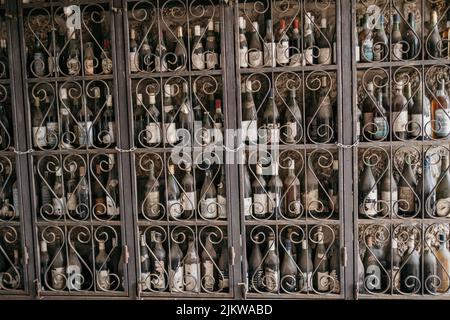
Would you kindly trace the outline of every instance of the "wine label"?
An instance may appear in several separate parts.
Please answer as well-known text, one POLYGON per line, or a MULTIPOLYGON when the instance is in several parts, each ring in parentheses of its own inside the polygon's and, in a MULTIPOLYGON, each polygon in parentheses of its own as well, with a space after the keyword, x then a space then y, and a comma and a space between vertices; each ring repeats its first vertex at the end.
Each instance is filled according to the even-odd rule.
POLYGON ((154 262, 154 268, 152 280, 152 284, 154 289, 159 290, 164 290, 166 286, 165 277, 165 265, 164 261, 156 260, 154 262))
POLYGON ((278 270, 274 270, 271 268, 266 267, 264 271, 265 271, 264 277, 265 283, 266 291, 271 292, 275 292, 278 290, 279 284, 279 274, 278 270))
MULTIPOLYGON (((263 270, 261 269, 257 269, 251 276, 250 281, 251 279, 251 284, 253 289, 261 290, 261 289, 263 286, 263 275, 264 277, 263 270)), ((247 282, 248 284, 248 281, 247 282)))
POLYGON ((332 293, 340 293, 340 283, 339 279, 338 270, 333 269, 330 273, 331 278, 329 286, 329 291, 330 289, 332 293))
POLYGON ((176 200, 168 200, 167 203, 169 213, 170 217, 176 218, 176 219, 180 218, 182 214, 182 210, 180 201, 178 199, 176 200))
POLYGON ((129 57, 130 69, 132 73, 138 72, 139 70, 139 63, 138 56, 137 52, 129 52, 129 57))
MULTIPOLYGON (((192 55, 192 68, 195 70, 204 70, 205 68, 205 62, 203 53, 195 53, 196 48, 194 48, 194 52, 192 55)), ((198 44, 197 46, 199 46, 198 44)))
POLYGON ((225 219, 227 218, 226 205, 226 197, 223 196, 223 195, 219 195, 217 196, 218 204, 218 211, 219 219, 225 219))
POLYGON ((450 215, 450 198, 445 198, 441 199, 438 199, 436 205, 436 215, 440 217, 446 217, 450 215))
POLYGON ((215 69, 218 65, 219 57, 218 53, 211 52, 207 52, 206 55, 206 68, 209 69, 215 69))
POLYGON ((150 124, 146 126, 146 139, 149 144, 158 144, 162 141, 161 140, 160 123, 150 123, 150 124))
POLYGON ((277 63, 281 65, 285 65, 289 63, 289 42, 287 41, 281 41, 276 44, 276 55, 277 63))
POLYGON ((365 274, 365 281, 364 279, 366 289, 370 291, 377 290, 381 289, 381 271, 379 266, 377 265, 368 265, 365 274))
POLYGON ((377 214, 377 188, 375 187, 373 188, 372 188, 368 194, 363 194, 360 201, 360 214, 368 216, 373 216, 377 214))
POLYGON ((47 122, 46 126, 47 142, 48 146, 53 147, 57 145, 58 141, 58 122, 47 122))
POLYGON ((191 211, 195 210, 196 200, 196 192, 194 191, 190 192, 185 192, 181 194, 181 204, 184 210, 187 211, 191 211))
POLYGON ((75 193, 67 193, 67 207, 68 211, 76 211, 77 207, 78 201, 77 197, 75 193))
POLYGON ((304 58, 306 62, 306 64, 310 65, 314 64, 314 57, 313 48, 306 48, 304 54, 304 58))
POLYGON ((292 54, 289 66, 293 67, 304 66, 306 65, 306 62, 305 57, 303 53, 296 52, 292 54))
POLYGON ((265 193, 261 194, 254 194, 253 196, 253 200, 254 202, 253 207, 254 215, 259 218, 261 218, 265 216, 269 211, 268 206, 268 195, 265 193))
POLYGON ((47 134, 46 130, 47 130, 45 126, 40 126, 42 127, 33 127, 33 138, 34 146, 37 147, 46 147, 47 145, 47 134))
POLYGON ((330 289, 330 285, 329 272, 317 272, 317 290, 321 292, 324 292, 329 290, 330 289))
POLYGON ((248 68, 248 64, 247 59, 248 48, 246 47, 242 48, 240 48, 239 53, 239 57, 240 67, 243 68, 248 68))
POLYGON ((246 217, 250 217, 252 214, 252 198, 250 197, 248 198, 244 198, 244 216, 246 217))
POLYGON ((368 37, 364 39, 362 44, 361 47, 361 57, 366 61, 372 61, 374 60, 373 49, 373 39, 368 37))
POLYGON ((151 273, 141 273, 141 283, 142 291, 145 291, 150 290, 151 286, 151 273))
POLYGON ((61 197, 63 198, 54 198, 52 199, 53 211, 54 209, 53 214, 57 216, 61 216, 65 213, 64 209, 66 205, 66 202, 65 197, 61 197))
POLYGON ((394 132, 405 132, 407 131, 408 117, 408 113, 406 109, 399 112, 393 112, 393 116, 394 122, 393 128, 394 132))
POLYGON ((153 191, 148 194, 146 199, 144 201, 144 212, 147 217, 152 218, 157 218, 159 215, 160 209, 159 205, 160 199, 160 195, 159 191, 153 191))
POLYGON ((110 122, 112 121, 108 122, 108 132, 103 136, 103 140, 102 138, 104 144, 110 144, 115 143, 115 122, 110 122))
POLYGON ((52 284, 52 288, 56 290, 62 290, 65 288, 66 284, 66 279, 64 273, 65 273, 65 269, 64 267, 61 267, 57 268, 52 268, 51 273, 52 284))
POLYGON ((119 215, 120 210, 116 203, 111 197, 107 196, 106 199, 107 215, 111 216, 115 216, 119 215))
POLYGON ((332 63, 332 58, 331 49, 329 48, 320 48, 319 53, 318 62, 319 64, 328 65, 332 63))
POLYGON ((268 195, 268 211, 269 213, 273 213, 276 208, 279 208, 280 204, 280 198, 278 193, 269 192, 268 195))
POLYGON ((415 200, 414 191, 405 185, 404 187, 399 187, 399 203, 398 201, 399 210, 406 212, 414 212, 415 208, 415 200))
POLYGON ((242 123, 243 141, 248 141, 251 143, 257 143, 258 137, 257 127, 257 123, 256 120, 250 120, 248 121, 242 121, 242 123))
POLYGON ((85 59, 84 64, 85 71, 85 75, 93 75, 94 73, 94 60, 92 59, 85 59))
POLYGON ((203 282, 203 288, 208 291, 213 291, 214 289, 215 280, 214 275, 214 266, 212 262, 213 261, 207 260, 202 263, 204 272, 202 276, 203 282))
POLYGON ((99 290, 108 290, 110 289, 109 272, 108 270, 100 270, 102 271, 97 271, 97 286, 99 290))
POLYGON ((177 292, 182 292, 184 289, 183 274, 184 276, 184 269, 182 266, 178 266, 175 270, 170 270, 169 272, 169 276, 171 280, 171 287, 172 291, 177 292))
POLYGON ((45 58, 43 53, 36 53, 34 54, 33 69, 36 76, 41 77, 45 76, 45 58))
POLYGON ((298 133, 297 123, 295 122, 287 122, 285 126, 286 128, 286 142, 289 143, 295 143, 298 133))
POLYGON ((76 265, 69 265, 67 268, 67 286, 69 290, 81 290, 81 287, 83 280, 80 267, 76 265))
POLYGON ((267 134, 268 142, 272 144, 279 144, 280 136, 280 132, 278 126, 275 124, 268 124, 267 127, 267 134))
POLYGON ((403 46, 401 42, 400 42, 393 44, 393 54, 392 59, 393 61, 397 61, 402 60, 403 56, 403 46))
POLYGON ((68 59, 66 64, 67 66, 69 75, 79 75, 80 71, 81 65, 80 61, 76 58, 72 58, 68 59))
POLYGON ((264 45, 264 65, 267 67, 276 67, 276 58, 275 60, 276 54, 276 46, 274 42, 269 42, 271 43, 265 42, 264 45))
POLYGON ((384 57, 385 59, 384 46, 384 45, 380 43, 375 43, 373 49, 373 60, 376 61, 381 61, 384 57))
POLYGON ((252 49, 248 52, 249 60, 249 64, 251 68, 258 68, 263 66, 263 52, 259 50, 253 49, 252 49))
POLYGON ((319 209, 319 190, 317 189, 312 189, 314 190, 309 190, 305 195, 305 199, 304 204, 305 202, 305 208, 308 212, 312 212, 320 210, 319 209))
POLYGON ((78 125, 78 137, 80 146, 92 146, 93 144, 93 136, 92 123, 93 122, 90 121, 86 122, 79 122, 78 125))
POLYGON ((374 125, 373 126, 374 131, 373 136, 374 139, 382 139, 387 137, 388 133, 388 124, 385 118, 381 117, 374 117, 373 120, 374 125))
POLYGON ((176 124, 174 123, 165 123, 164 126, 166 135, 165 138, 165 143, 172 144, 176 143, 177 141, 177 135, 176 124))
POLYGON ((209 199, 202 198, 200 204, 201 216, 206 219, 213 219, 217 218, 217 198, 207 198, 209 199))
POLYGON ((110 74, 112 73, 113 65, 112 59, 108 58, 110 57, 106 57, 102 59, 102 66, 103 74, 110 74))
POLYGON ((200 285, 199 268, 199 264, 186 264, 184 268, 185 274, 185 290, 189 292, 199 292, 200 290, 200 285))
POLYGON ((445 111, 442 109, 436 109, 435 112, 435 122, 436 120, 435 127, 435 133, 440 137, 447 137, 450 133, 450 118, 449 120, 450 112, 448 116, 445 111))

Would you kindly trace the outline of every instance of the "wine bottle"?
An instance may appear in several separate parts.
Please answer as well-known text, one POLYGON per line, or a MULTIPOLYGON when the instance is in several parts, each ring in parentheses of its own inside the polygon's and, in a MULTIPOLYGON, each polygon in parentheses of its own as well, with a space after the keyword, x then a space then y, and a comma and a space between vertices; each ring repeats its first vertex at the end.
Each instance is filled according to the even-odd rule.
POLYGON ((420 47, 419 39, 417 35, 416 34, 415 20, 415 16, 413 12, 408 13, 408 28, 405 34, 405 37, 403 47, 403 51, 406 52, 407 59, 414 59, 419 55, 420 47))
POLYGON ((130 63, 132 72, 144 71, 151 72, 152 70, 152 58, 151 46, 149 40, 147 36, 149 32, 148 27, 145 23, 142 27, 141 38, 142 38, 142 42, 138 58, 136 58, 137 54, 137 43, 135 39, 130 39, 130 63), (136 63, 138 60, 139 64, 136 63), (136 70, 137 68, 137 71, 132 70, 136 70), (135 67, 138 66, 138 68, 135 67))
POLYGON ((270 87, 269 92, 269 96, 266 102, 264 109, 263 118, 263 122, 265 129, 265 137, 266 143, 274 145, 279 144, 280 136, 280 117, 278 109, 274 100, 273 90, 270 87))
POLYGON ((155 178, 154 173, 155 169, 153 163, 149 169, 148 179, 146 180, 144 193, 145 197, 142 204, 142 211, 144 216, 149 219, 159 219, 161 214, 160 207, 160 196, 159 187, 160 187, 158 179, 155 178))
POLYGON ((34 97, 34 109, 32 122, 33 138, 33 146, 39 148, 45 148, 47 145, 47 128, 44 122, 44 119, 42 111, 39 97, 34 97))
POLYGON ((303 212, 302 208, 300 191, 301 187, 300 182, 295 173, 295 162, 293 159, 289 159, 287 164, 288 170, 288 174, 284 180, 283 185, 284 183, 284 213, 287 218, 294 219, 299 218, 303 212))
POLYGON ((287 33, 286 24, 286 20, 284 19, 280 19, 279 24, 279 28, 276 41, 277 41, 276 46, 276 60, 279 66, 285 66, 290 63, 289 62, 290 58, 289 51, 289 37, 287 33))
POLYGON ((166 281, 166 252, 163 246, 162 241, 162 237, 161 233, 155 231, 154 238, 154 246, 150 257, 151 263, 152 281, 152 289, 158 291, 163 291, 167 288, 166 281))
MULTIPOLYGON (((367 84, 367 94, 365 98, 362 103, 362 118, 363 116, 362 131, 364 140, 369 141, 374 140, 374 135, 378 130, 376 131, 374 115, 378 113, 377 109, 379 106, 379 102, 376 102, 374 94, 374 85, 372 81, 367 84)), ((382 126, 385 122, 380 121, 379 127, 380 125, 379 137, 383 133, 382 126)), ((384 119, 383 115, 379 112, 381 114, 383 119, 384 119)), ((384 137, 388 134, 386 133, 384 137)))
MULTIPOLYGON (((398 61, 403 60, 403 40, 402 35, 400 29, 400 17, 398 13, 394 13, 393 18, 392 34, 391 35, 392 51, 391 57, 392 61, 398 61)), ((405 52, 406 56, 408 56, 408 52, 405 52)), ((408 50, 412 50, 412 48, 408 48, 408 50)))
POLYGON ((76 194, 78 183, 75 176, 76 169, 76 165, 70 165, 70 177, 67 182, 67 190, 66 194, 67 198, 67 208, 68 214, 72 217, 76 217, 78 204, 77 193, 76 194))
POLYGON ((264 50, 264 66, 267 67, 276 67, 276 46, 274 38, 272 20, 270 19, 266 21, 266 32, 263 44, 264 50))
POLYGON ((102 291, 106 291, 110 290, 110 271, 108 266, 109 260, 109 256, 106 251, 105 244, 105 240, 98 240, 98 253, 95 259, 96 273, 96 289, 102 291))
POLYGON ((112 74, 113 68, 113 64, 111 50, 110 39, 103 39, 103 48, 101 51, 101 62, 102 72, 104 75, 108 75, 112 74))
POLYGON ((105 184, 104 174, 101 165, 97 162, 95 169, 96 167, 95 173, 96 173, 94 186, 93 188, 94 204, 95 202, 93 211, 97 217, 106 215, 107 214, 106 203, 106 197, 104 188, 105 184))
POLYGON ((298 282, 299 290, 304 293, 310 291, 312 287, 312 280, 313 264, 311 256, 311 251, 308 246, 308 240, 301 240, 301 248, 300 253, 298 256, 298 265, 300 269, 298 282))
MULTIPOLYGON (((48 147, 54 149, 58 144, 59 132, 59 128, 58 119, 56 111, 56 107, 50 105, 49 101, 46 101, 46 105, 49 107, 46 120, 46 131, 47 139, 46 137, 48 147)), ((49 97, 47 96, 46 100, 49 100, 49 97)))
POLYGON ((47 52, 49 53, 47 63, 48 69, 48 73, 52 76, 57 74, 59 68, 57 59, 60 55, 61 51, 61 46, 60 48, 59 43, 56 38, 56 33, 54 28, 52 31, 48 33, 48 38, 49 44, 47 52))
MULTIPOLYGON (((158 146, 161 142, 161 116, 159 111, 156 105, 156 98, 154 93, 149 93, 149 107, 148 112, 145 112, 144 120, 145 124, 145 139, 146 143, 150 146, 158 146)), ((173 134, 173 129, 169 123, 168 132, 170 128, 170 134, 173 134)), ((141 101, 141 108, 143 108, 141 101)), ((137 100, 139 101, 140 96, 137 100)))
POLYGON ((396 87, 396 92, 393 98, 392 113, 392 131, 394 140, 403 140, 407 139, 408 119, 408 102, 406 98, 403 94, 403 87, 404 85, 402 80, 396 83, 395 89, 396 87))
POLYGON ((218 217, 217 206, 217 194, 216 187, 213 182, 212 175, 210 169, 207 169, 205 175, 205 177, 201 191, 200 208, 200 214, 203 219, 215 219, 218 217))
POLYGON ((195 244, 195 240, 193 236, 189 236, 189 243, 185 258, 184 259, 184 275, 185 291, 188 292, 196 292, 196 293, 200 292, 201 279, 200 272, 200 259, 197 253, 195 244))
POLYGON ((150 263, 149 252, 146 244, 145 235, 141 233, 140 240, 140 286, 142 291, 146 291, 150 289, 151 287, 151 274, 150 263))
POLYGON ((116 217, 120 215, 119 190, 119 180, 117 176, 117 172, 115 166, 115 158, 114 154, 108 154, 109 162, 109 169, 108 176, 106 184, 106 189, 107 193, 106 198, 106 203, 107 215, 112 218, 116 217))
POLYGON ((225 165, 221 165, 221 176, 220 181, 217 187, 217 191, 218 213, 218 218, 222 220, 226 220, 227 218, 227 207, 226 184, 226 180, 225 165))
MULTIPOLYGON (((400 283, 401 285, 400 276, 401 257, 398 250, 398 246, 397 239, 392 238, 391 243, 391 247, 388 251, 386 258, 387 265, 388 269, 387 272, 390 277, 392 285, 393 292, 396 293, 400 290, 400 283)), ((388 283, 387 287, 390 285, 388 283)))
POLYGON ((229 254, 228 247, 227 237, 226 235, 223 237, 219 260, 218 263, 218 290, 222 292, 226 292, 229 288, 229 275, 228 254, 229 254))
POLYGON ((201 255, 202 277, 202 287, 206 292, 210 292, 214 291, 215 287, 216 278, 215 273, 216 275, 215 267, 217 258, 217 254, 214 248, 211 237, 215 235, 212 233, 207 233, 205 240, 206 242, 205 247, 201 255))
POLYGON ((374 252, 375 250, 373 244, 373 235, 367 235, 366 240, 366 247, 363 264, 365 272, 364 273, 364 289, 370 293, 374 293, 380 291, 382 287, 381 286, 382 282, 381 275, 381 265, 376 256, 374 252))
POLYGON ((306 64, 311 65, 315 64, 315 59, 317 55, 315 55, 315 48, 316 44, 313 29, 313 17, 311 13, 312 12, 306 12, 306 15, 304 21, 304 38, 303 43, 304 53, 303 53, 306 64))
POLYGON ((283 187, 283 183, 279 176, 279 170, 278 163, 275 161, 272 168, 272 175, 269 181, 267 186, 268 192, 268 211, 271 219, 275 219, 280 216, 281 208, 281 200, 283 187))
POLYGON ((318 226, 315 236, 317 243, 315 251, 314 264, 314 270, 316 270, 314 277, 314 289, 319 292, 328 292, 330 288, 330 278, 329 280, 330 274, 329 263, 324 243, 324 234, 322 228, 322 226, 318 226))
POLYGON ((319 199, 319 190, 318 181, 314 173, 313 169, 308 167, 305 174, 306 182, 306 189, 303 194, 303 200, 302 202, 306 211, 309 215, 313 216, 319 213, 321 205, 321 201, 319 199))
POLYGON ((134 73, 139 72, 139 60, 138 45, 136 39, 136 30, 133 28, 131 28, 130 33, 130 44, 129 59, 130 69, 131 73, 134 73))
POLYGON ((175 235, 175 241, 172 241, 172 245, 170 249, 170 265, 169 278, 170 288, 172 292, 183 292, 184 288, 184 272, 183 257, 183 253, 179 246, 178 241, 179 235, 175 235))
POLYGON ((166 191, 167 195, 167 210, 171 219, 177 219, 181 218, 183 212, 182 210, 180 198, 180 190, 178 184, 174 175, 175 173, 175 168, 173 164, 168 164, 168 171, 166 191))
POLYGON ((284 256, 282 261, 280 270, 281 274, 281 289, 285 292, 290 293, 294 292, 298 290, 298 286, 297 282, 298 278, 297 267, 294 259, 292 255, 292 243, 290 239, 285 240, 284 256))
POLYGON ((77 76, 80 74, 82 62, 80 56, 81 56, 80 49, 80 44, 78 39, 76 35, 77 35, 76 31, 74 27, 70 27, 67 29, 69 41, 69 53, 66 64, 69 76, 77 76))
POLYGON ((331 44, 329 38, 329 33, 327 25, 327 19, 323 16, 321 20, 321 25, 319 34, 319 38, 317 40, 317 45, 319 48, 318 64, 325 65, 330 65, 332 62, 332 51, 331 44))
POLYGON ((203 112, 202 127, 201 135, 202 137, 201 142, 204 147, 208 146, 212 143, 213 127, 213 126, 210 115, 208 111, 204 111, 206 112, 203 112))
MULTIPOLYGON (((260 219, 265 219, 269 211, 268 206, 268 201, 267 184, 262 173, 262 164, 259 160, 256 165, 256 175, 255 179, 252 183, 253 201, 253 214, 255 218, 260 219)), ((247 168, 243 169, 247 171, 247 168)))
POLYGON ((33 54, 32 69, 33 75, 36 77, 44 77, 46 74, 45 51, 39 38, 36 35, 33 54))
POLYGON ((360 58, 361 63, 362 62, 372 62, 374 59, 374 53, 373 51, 374 43, 372 35, 372 32, 369 27, 369 17, 366 13, 363 19, 363 27, 359 35, 360 58))
POLYGON ((373 40, 373 61, 382 61, 386 59, 388 52, 389 44, 387 36, 385 32, 384 25, 384 16, 382 13, 379 17, 377 22, 375 26, 375 32, 373 40))
POLYGON ((407 242, 407 250, 403 255, 401 264, 402 268, 400 273, 401 277, 401 283, 400 285, 402 293, 419 293, 421 285, 420 262, 420 255, 415 247, 415 241, 414 234, 410 234, 409 238, 407 242))
POLYGON ((61 242, 61 240, 58 236, 55 241, 54 254, 51 261, 51 289, 60 291, 65 289, 66 285, 66 272, 65 261, 62 253, 63 249, 61 242))
POLYGON ((192 53, 192 69, 195 70, 204 70, 205 68, 205 63, 204 50, 201 35, 201 26, 199 25, 195 25, 194 28, 193 48, 192 53))
POLYGON ((314 142, 329 143, 332 141, 334 133, 334 126, 333 113, 331 101, 329 94, 328 82, 326 76, 321 77, 321 87, 319 91, 319 97, 317 107, 318 109, 316 118, 317 120, 317 126, 318 130, 317 135, 317 140, 314 142))
POLYGON ((242 132, 242 141, 247 141, 251 144, 256 144, 258 140, 257 117, 257 113, 255 103, 253 98, 252 89, 252 83, 249 79, 245 83, 246 92, 244 99, 242 117, 242 126, 241 124, 242 132))
POLYGON ((167 144, 172 144, 172 145, 176 143, 178 139, 177 134, 177 129, 175 119, 175 114, 174 107, 172 99, 172 86, 169 84, 165 84, 164 89, 164 98, 163 102, 164 108, 164 129, 165 133, 164 138, 164 142, 167 144))
POLYGON ((11 123, 5 107, 0 102, 0 149, 3 150, 13 145, 13 139, 11 127, 11 123))
POLYGON ((411 139, 426 140, 431 137, 431 120, 430 113, 431 109, 430 106, 430 102, 427 96, 423 94, 422 88, 423 87, 419 86, 413 99, 413 103, 409 113, 409 134, 411 139))
POLYGON ((422 188, 423 202, 423 212, 425 218, 430 218, 435 215, 434 211, 436 207, 436 192, 435 188, 436 182, 431 172, 431 161, 430 156, 425 156, 423 166, 423 175, 422 179, 423 184, 422 188))
POLYGON ((217 68, 219 64, 218 43, 216 37, 216 33, 214 27, 214 22, 212 18, 208 21, 207 29, 206 46, 205 44, 206 54, 206 68, 210 70, 217 68))
POLYGON ((437 59, 442 58, 441 50, 442 40, 441 36, 438 29, 439 28, 438 21, 438 16, 436 11, 432 9, 430 16, 430 27, 429 33, 426 38, 426 43, 427 55, 428 59, 437 59))
POLYGON ((246 21, 243 17, 239 17, 239 64, 241 68, 248 68, 248 45, 245 33, 246 29, 246 21))
POLYGON ((332 246, 331 250, 329 267, 330 265, 330 283, 329 288, 330 292, 338 294, 338 292, 339 294, 341 289, 340 276, 340 248, 338 242, 337 242, 332 246))
POLYGON ((295 18, 293 22, 293 28, 292 33, 289 38, 290 44, 289 43, 289 48, 290 52, 289 55, 291 58, 290 66, 292 67, 296 67, 305 65, 304 54, 303 56, 302 49, 302 38, 300 32, 300 25, 299 18, 295 18))
POLYGON ((60 112, 61 132, 61 136, 60 140, 61 148, 66 149, 71 149, 73 148, 72 144, 74 139, 73 138, 73 132, 71 132, 72 122, 71 112, 66 88, 60 88, 60 98, 62 103, 60 105, 60 112))
POLYGON ((67 270, 67 289, 77 291, 81 290, 82 285, 84 280, 81 273, 82 271, 82 265, 79 259, 77 254, 71 244, 69 247, 69 252, 67 270))
POLYGON ((437 288, 437 293, 444 293, 448 292, 450 285, 450 277, 449 279, 450 271, 450 253, 447 247, 447 241, 445 235, 441 232, 438 237, 439 244, 439 248, 435 251, 435 255, 437 260, 437 277, 437 281, 439 285, 437 288))
POLYGON ((359 188, 360 192, 359 199, 359 214, 365 217, 372 217, 378 214, 377 206, 378 200, 378 191, 375 179, 372 172, 371 164, 369 164, 364 162, 364 169, 360 175, 359 182, 359 188))
MULTIPOLYGON (((50 259, 48 252, 47 246, 47 242, 45 240, 41 240, 40 243, 40 254, 39 258, 40 262, 40 274, 41 288, 44 290, 49 287, 48 279, 48 275, 50 259)), ((2 264, 1 268, 2 272, 4 270, 4 266, 2 264)))
POLYGON ((44 173, 44 177, 45 178, 40 181, 40 193, 41 207, 40 211, 46 214, 50 215, 53 209, 51 204, 52 202, 52 192, 51 194, 49 183, 50 185, 49 175, 49 171, 45 169, 44 173))
POLYGON ((437 185, 435 190, 436 192, 436 216, 441 217, 446 217, 450 215, 450 182, 449 163, 449 159, 448 155, 441 155, 441 172, 439 177, 437 180, 437 185))
POLYGON ((52 201, 53 209, 53 213, 56 217, 60 217, 66 213, 66 199, 64 193, 64 187, 62 177, 63 173, 61 167, 56 168, 55 176, 56 176, 54 184, 52 190, 53 188, 53 196, 52 201))
POLYGON ((76 196, 77 202, 76 213, 79 219, 84 220, 89 216, 90 205, 89 204, 89 187, 86 175, 86 168, 82 166, 81 166, 79 170, 79 175, 80 179, 77 191, 77 195, 76 196))
MULTIPOLYGON (((439 282, 437 274, 437 259, 432 250, 431 243, 430 239, 427 239, 427 243, 424 247, 423 266, 424 270, 423 272, 424 292, 427 294, 435 294, 439 286, 439 282)), ((442 240, 445 241, 445 236, 442 240)))
POLYGON ((262 45, 260 40, 259 29, 259 25, 256 21, 252 23, 252 29, 250 35, 249 47, 248 52, 248 63, 251 68, 257 68, 262 67, 264 63, 263 60, 263 50, 262 45))
POLYGON ((280 263, 279 258, 276 252, 275 235, 271 230, 268 236, 267 248, 268 252, 264 260, 264 280, 263 286, 264 284, 266 292, 274 293, 278 292, 280 283, 280 263))
POLYGON ((432 101, 431 109, 432 119, 432 124, 433 138, 438 139, 447 139, 450 134, 450 100, 447 92, 445 86, 445 80, 441 79, 439 84, 439 88, 435 95, 435 97, 432 101))
POLYGON ((168 65, 167 56, 168 56, 166 43, 165 42, 164 32, 162 30, 155 49, 155 71, 158 72, 167 72, 168 70, 168 65))
POLYGON ((94 75, 94 61, 95 57, 94 56, 94 52, 93 43, 91 42, 87 42, 86 44, 85 42, 84 62, 84 73, 87 77, 88 76, 94 75))
POLYGON ((386 166, 386 170, 383 176, 380 187, 380 196, 381 216, 387 218, 392 216, 390 215, 396 216, 398 212, 397 208, 398 200, 398 189, 396 180, 392 173, 390 162, 388 161, 386 166))
POLYGON ((413 172, 411 165, 411 157, 406 155, 404 162, 405 162, 402 174, 400 176, 398 186, 398 212, 400 216, 414 216, 417 212, 416 204, 417 197, 415 192, 417 185, 417 181, 416 177, 413 172))
POLYGON ((182 145, 188 145, 191 141, 191 137, 194 131, 194 115, 192 111, 192 108, 189 97, 189 88, 187 82, 183 82, 183 97, 184 97, 179 110, 179 127, 177 136, 182 138, 182 145))
POLYGON ((86 96, 83 95, 82 100, 82 106, 78 114, 78 121, 77 130, 78 142, 80 147, 85 147, 90 148, 93 144, 94 139, 93 128, 93 113, 87 105, 87 101, 86 96))
POLYGON ((186 163, 185 173, 183 178, 181 182, 182 189, 183 191, 181 195, 181 205, 183 209, 183 218, 188 219, 193 219, 195 214, 195 210, 197 202, 196 197, 196 187, 195 183, 194 178, 191 172, 192 168, 191 164, 186 163))
POLYGON ((113 100, 112 95, 106 95, 106 109, 102 116, 101 125, 101 131, 102 135, 101 140, 101 144, 105 147, 110 146, 116 142, 116 133, 115 135, 116 126, 113 105, 113 100))
POLYGON ((262 255, 260 245, 260 238, 258 234, 253 234, 252 239, 253 245, 251 254, 248 261, 248 279, 250 291, 255 292, 261 292, 263 289, 263 283, 264 271, 263 266, 262 255))

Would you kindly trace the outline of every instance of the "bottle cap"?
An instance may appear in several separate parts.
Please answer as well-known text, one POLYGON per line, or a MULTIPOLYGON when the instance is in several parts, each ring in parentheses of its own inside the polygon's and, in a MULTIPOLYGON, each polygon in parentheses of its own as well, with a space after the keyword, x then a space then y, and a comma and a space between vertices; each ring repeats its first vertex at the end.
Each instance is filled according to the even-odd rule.
POLYGON ((201 34, 201 29, 200 25, 195 25, 194 28, 194 36, 200 36, 201 34))
POLYGON ((214 22, 211 18, 208 22, 208 30, 210 31, 214 31, 214 22))
POLYGON ((149 96, 149 103, 152 105, 156 104, 156 97, 154 93, 150 93, 149 96))
POLYGON ((170 97, 172 94, 172 88, 170 84, 165 84, 164 87, 164 93, 166 97, 170 97))
POLYGON ((65 88, 60 88, 60 99, 62 100, 66 100, 68 97, 67 93, 67 89, 65 88))
POLYGON ((106 101, 106 105, 109 107, 112 107, 113 105, 113 99, 112 95, 108 94, 110 95, 107 95, 106 101))

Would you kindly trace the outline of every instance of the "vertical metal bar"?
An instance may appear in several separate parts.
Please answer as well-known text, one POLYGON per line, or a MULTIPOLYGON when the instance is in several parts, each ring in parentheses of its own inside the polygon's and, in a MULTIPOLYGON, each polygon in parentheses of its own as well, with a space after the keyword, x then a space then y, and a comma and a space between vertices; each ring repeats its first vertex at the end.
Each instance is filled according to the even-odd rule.
MULTIPOLYGON (((353 37, 352 19, 355 14, 355 8, 354 1, 349 1, 341 0, 341 12, 340 17, 336 17, 338 22, 340 19, 341 31, 341 41, 340 54, 340 66, 338 74, 341 83, 342 83, 341 99, 342 106, 351 106, 353 107, 342 108, 342 119, 352 119, 352 111, 356 106, 352 100, 352 94, 345 94, 352 92, 352 84, 355 79, 352 66, 354 44, 352 43, 353 37), (352 56, 352 59, 347 58, 352 56)), ((353 194, 348 191, 352 189, 348 187, 347 192, 340 193, 343 198, 343 206, 341 211, 343 216, 344 245, 348 248, 348 255, 354 259, 350 259, 345 270, 345 275, 342 287, 345 295, 345 299, 354 299, 354 286, 356 279, 355 264, 357 260, 355 255, 356 241, 354 243, 354 235, 357 230, 357 225, 354 214, 353 199, 353 194)), ((342 153, 343 164, 340 168, 344 168, 343 175, 343 186, 351 186, 353 182, 353 177, 352 170, 353 166, 352 161, 352 149, 344 149, 342 153)), ((342 134, 342 140, 344 145, 352 145, 354 141, 353 126, 344 126, 340 123, 342 134)))
MULTIPOLYGON (((123 121, 119 121, 119 131, 122 133, 119 138, 118 144, 119 148, 129 150, 131 147, 131 135, 129 134, 129 127, 132 117, 129 112, 127 89, 126 66, 123 62, 127 59, 127 51, 126 40, 128 35, 124 33, 128 29, 125 27, 127 10, 127 4, 125 0, 112 0, 110 3, 120 10, 113 10, 115 26, 115 57, 117 62, 115 65, 114 79, 117 86, 115 91, 118 108, 119 118, 123 121)), ((122 153, 118 155, 118 161, 122 169, 122 196, 123 202, 121 206, 122 215, 121 216, 123 228, 122 233, 122 239, 125 239, 125 243, 128 247, 130 256, 134 257, 136 250, 136 238, 134 220, 132 213, 133 209, 132 203, 133 198, 131 193, 132 185, 131 155, 128 153, 122 153)), ((136 299, 137 290, 136 285, 137 281, 136 274, 136 259, 129 259, 127 267, 127 289, 129 298, 136 299)))

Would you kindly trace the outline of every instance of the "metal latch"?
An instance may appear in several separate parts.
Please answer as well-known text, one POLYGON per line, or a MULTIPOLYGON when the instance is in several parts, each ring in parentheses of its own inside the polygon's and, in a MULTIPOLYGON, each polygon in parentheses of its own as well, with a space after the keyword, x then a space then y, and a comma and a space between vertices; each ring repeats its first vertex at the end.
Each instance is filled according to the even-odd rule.
POLYGON ((235 265, 235 258, 236 256, 234 247, 233 246, 229 248, 229 257, 230 265, 233 266, 235 265))
POLYGON ((348 257, 347 250, 347 246, 346 248, 345 246, 341 248, 341 264, 343 267, 347 267, 348 257))

